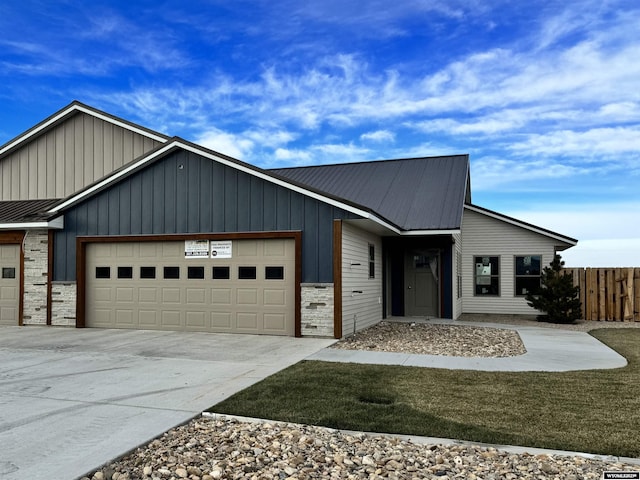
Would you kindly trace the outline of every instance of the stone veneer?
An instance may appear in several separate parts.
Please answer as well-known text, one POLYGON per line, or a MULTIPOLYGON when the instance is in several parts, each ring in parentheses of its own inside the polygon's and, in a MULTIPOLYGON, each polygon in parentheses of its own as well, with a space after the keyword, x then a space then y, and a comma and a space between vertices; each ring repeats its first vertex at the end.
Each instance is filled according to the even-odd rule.
POLYGON ((76 282, 52 282, 52 320, 51 324, 55 326, 76 326, 76 282))
POLYGON ((334 289, 332 283, 303 283, 301 286, 301 332, 302 336, 334 337, 334 289))
POLYGON ((48 269, 48 234, 47 230, 28 230, 23 242, 24 256, 24 277, 23 281, 24 287, 23 320, 23 325, 46 325, 47 317, 47 283, 48 279, 47 275, 48 269))

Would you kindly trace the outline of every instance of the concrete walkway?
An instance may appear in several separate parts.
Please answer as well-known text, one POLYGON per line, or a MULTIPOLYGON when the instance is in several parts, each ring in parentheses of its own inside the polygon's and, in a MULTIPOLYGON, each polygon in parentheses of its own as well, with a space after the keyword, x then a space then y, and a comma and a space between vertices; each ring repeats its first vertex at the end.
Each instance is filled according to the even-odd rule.
POLYGON ((626 359, 587 333, 551 328, 544 328, 488 323, 465 322, 439 319, 431 320, 425 323, 438 324, 463 325, 489 327, 516 330, 524 343, 527 353, 516 357, 493 358, 473 357, 454 357, 435 355, 424 355, 326 348, 312 355, 309 360, 371 364, 396 365, 465 370, 520 372, 525 371, 552 371, 557 372, 583 370, 620 368, 627 365, 626 359))
POLYGON ((231 395, 333 343, 330 339, 297 338, 245 335, 42 327, 0 327, 0 479, 70 479, 77 478, 195 416, 231 395))

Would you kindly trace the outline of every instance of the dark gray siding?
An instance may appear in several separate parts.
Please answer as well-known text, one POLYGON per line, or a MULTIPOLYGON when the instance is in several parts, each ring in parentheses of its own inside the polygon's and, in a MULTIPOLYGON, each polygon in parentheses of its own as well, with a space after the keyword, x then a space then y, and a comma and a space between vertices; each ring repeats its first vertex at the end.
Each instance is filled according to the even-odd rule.
POLYGON ((302 230, 302 282, 332 282, 332 243, 333 219, 358 218, 350 213, 192 153, 180 151, 173 153, 94 196, 64 213, 65 229, 55 233, 54 248, 55 253, 54 280, 75 280, 75 236, 96 235, 113 235, 234 232, 255 231, 302 230))

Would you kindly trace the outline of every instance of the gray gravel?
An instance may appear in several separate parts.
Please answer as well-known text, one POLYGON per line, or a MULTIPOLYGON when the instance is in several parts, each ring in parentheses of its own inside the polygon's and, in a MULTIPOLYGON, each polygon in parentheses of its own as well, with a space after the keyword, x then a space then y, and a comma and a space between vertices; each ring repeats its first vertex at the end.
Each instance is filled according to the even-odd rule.
POLYGON ((447 325, 412 322, 392 322, 384 321, 358 332, 334 344, 332 348, 355 350, 360 350, 468 357, 507 357, 525 354, 526 350, 518 333, 514 330, 494 328, 479 326, 447 325))
POLYGON ((637 471, 639 467, 577 456, 555 456, 506 453, 495 449, 468 445, 422 445, 387 436, 348 433, 326 428, 288 424, 252 423, 202 417, 166 433, 146 446, 137 449, 127 456, 97 471, 83 480, 181 479, 186 478, 193 480, 232 479, 271 479, 284 480, 329 478, 334 479, 463 479, 476 480, 561 479, 566 480, 599 479, 604 471, 616 470, 637 471))

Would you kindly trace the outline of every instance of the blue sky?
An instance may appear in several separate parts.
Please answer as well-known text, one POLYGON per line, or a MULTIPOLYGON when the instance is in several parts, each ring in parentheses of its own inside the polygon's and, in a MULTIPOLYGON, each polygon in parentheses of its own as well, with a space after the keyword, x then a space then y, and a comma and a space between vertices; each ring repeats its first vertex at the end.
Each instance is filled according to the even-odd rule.
POLYGON ((640 266, 640 4, 635 1, 542 1, 406 0, 401 2, 332 0, 314 1, 95 1, 9 0, 0 4, 0 145, 76 99, 172 136, 176 135, 265 168, 288 166, 465 153, 471 154, 472 202, 579 239, 580 244, 562 254, 568 266, 640 266))

